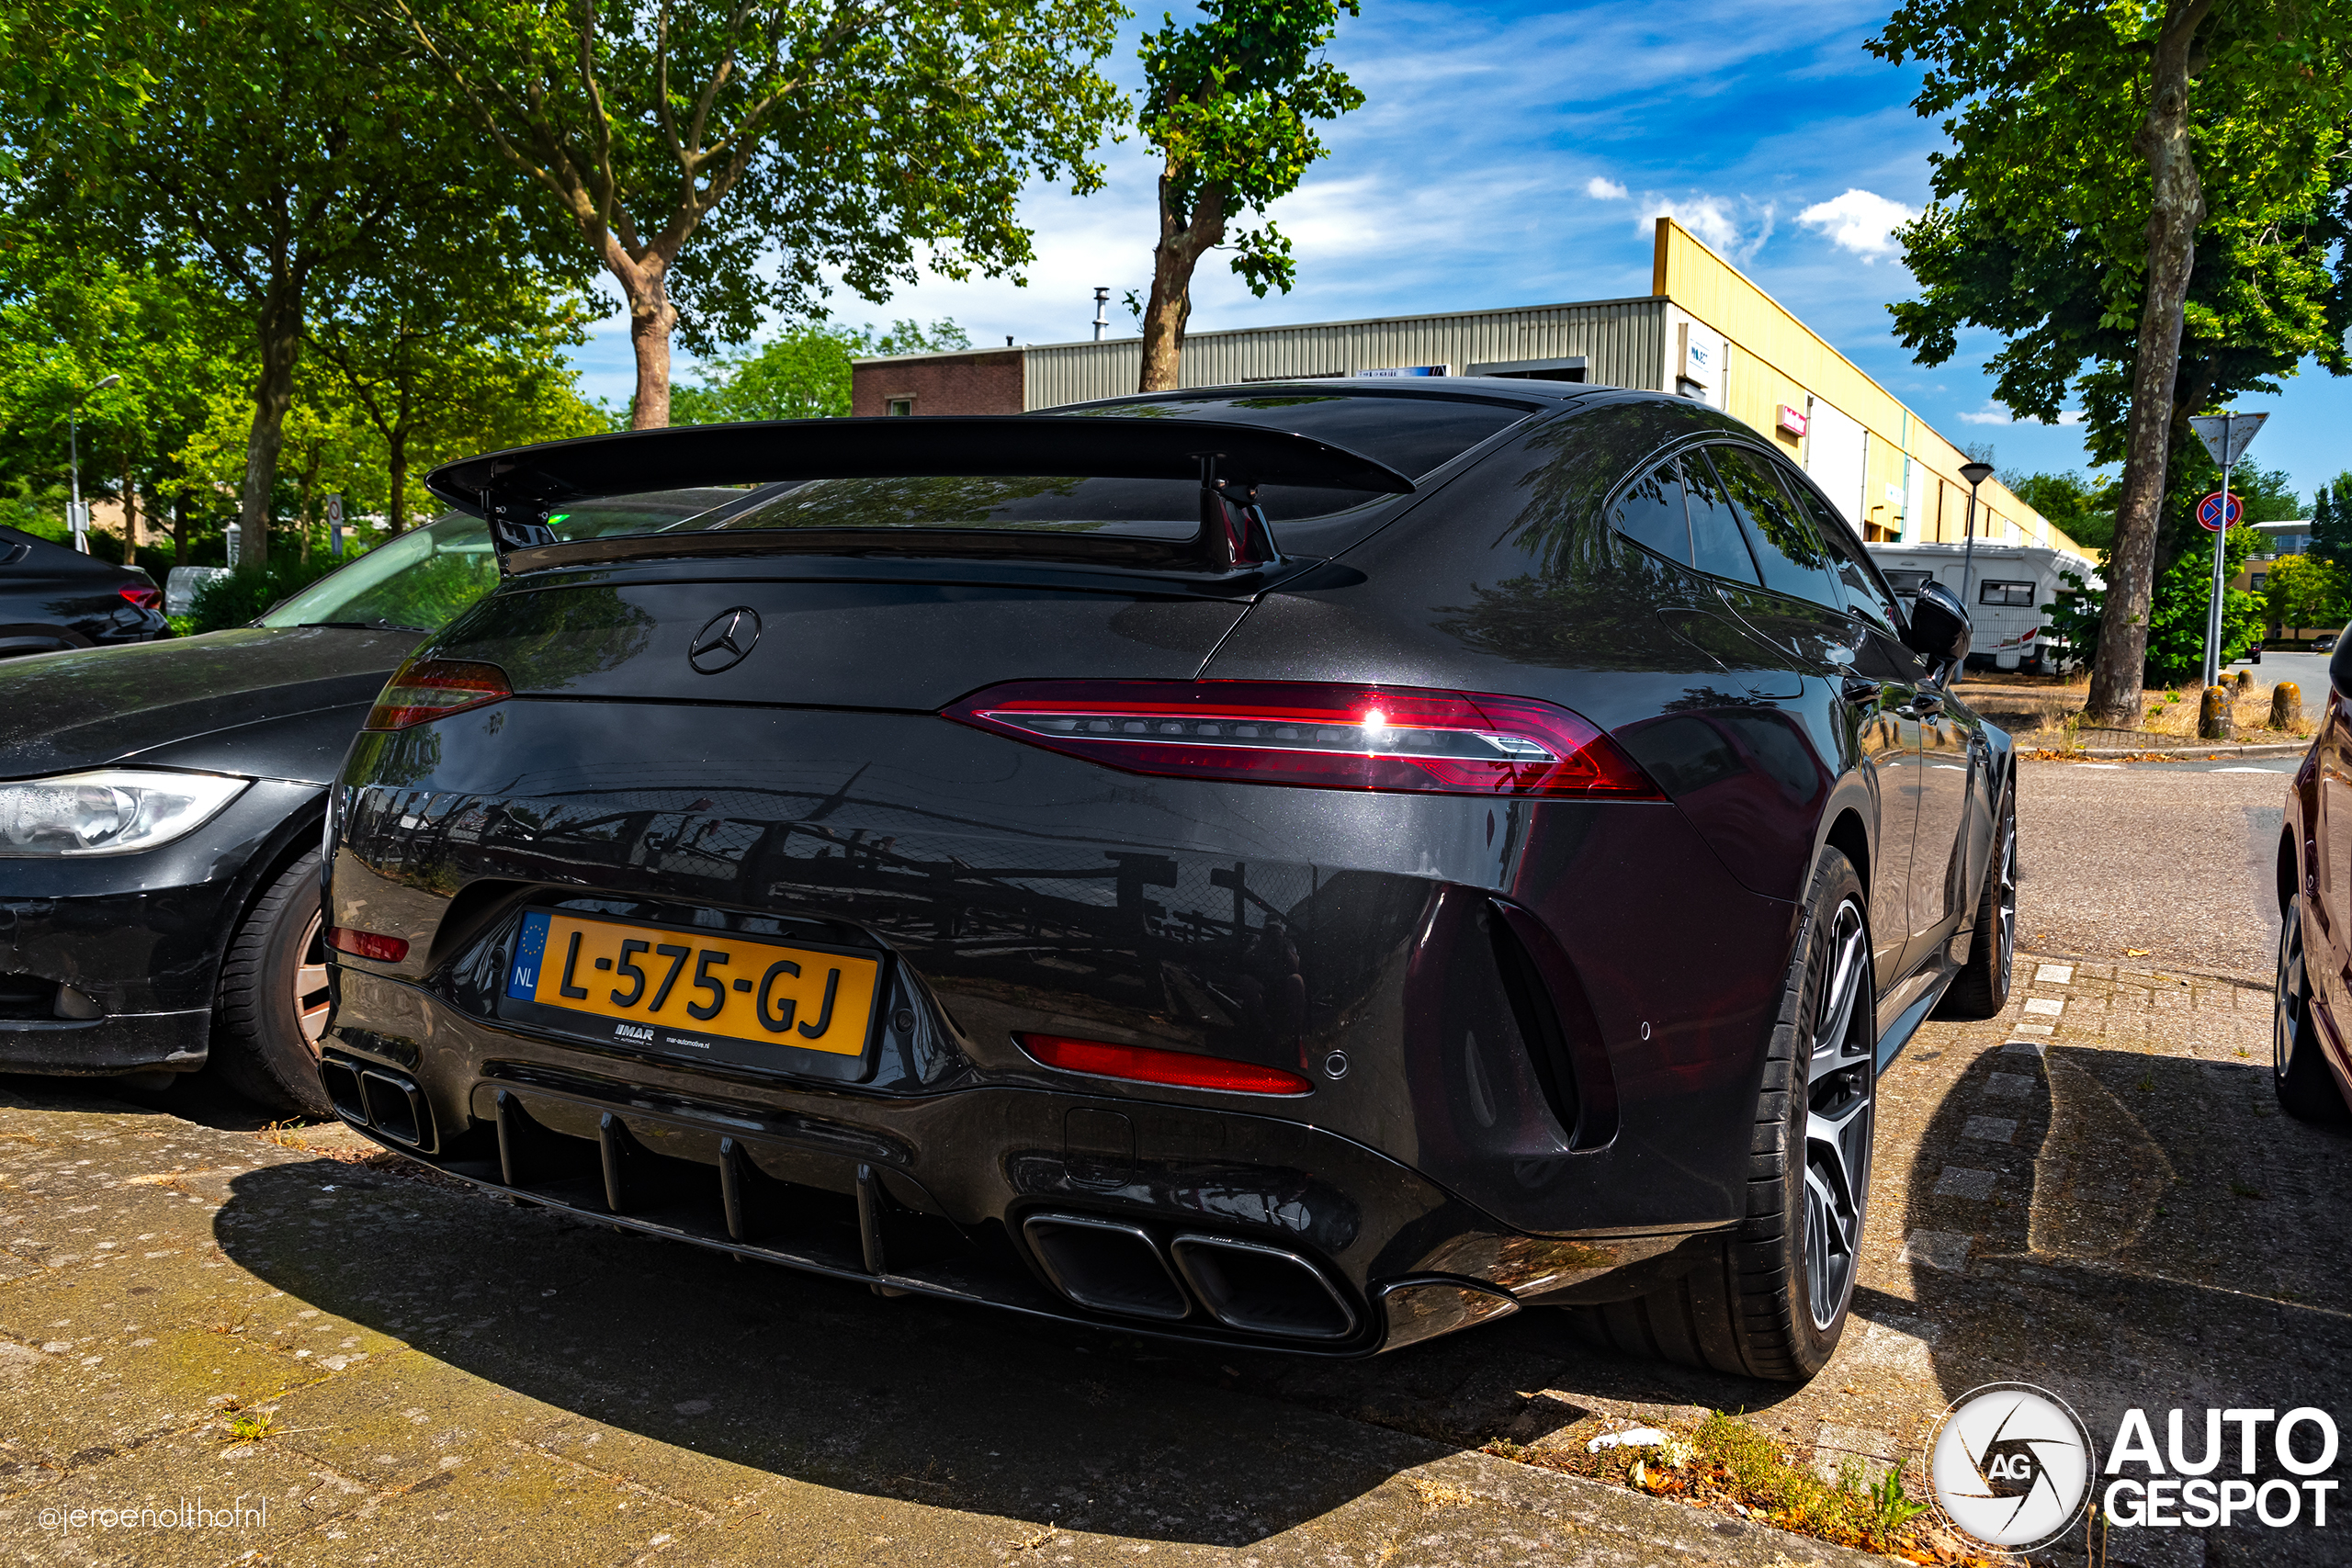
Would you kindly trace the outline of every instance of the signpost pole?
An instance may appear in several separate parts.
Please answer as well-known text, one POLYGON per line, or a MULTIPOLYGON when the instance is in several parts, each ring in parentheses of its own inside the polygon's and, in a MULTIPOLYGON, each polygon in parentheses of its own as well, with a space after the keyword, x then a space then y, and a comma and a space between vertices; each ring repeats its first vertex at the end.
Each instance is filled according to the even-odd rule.
MULTIPOLYGON (((2267 412, 2240 415, 2226 413, 2191 417, 2190 423, 2222 469, 2222 482, 2219 495, 2204 498, 2216 507, 2213 576, 2211 589, 2203 663, 2204 684, 2211 686, 2218 682, 2222 651, 2222 631, 2228 530, 2233 522, 2230 489, 2233 467, 2268 417, 2267 412)), ((2199 521, 2203 522, 2201 502, 2199 521)))
POLYGON ((2222 656, 2222 612, 2229 525, 2230 487, 2233 468, 2230 431, 2233 416, 2226 412, 2222 415, 2223 453, 2222 493, 2222 528, 2215 533, 2212 582, 2210 601, 2202 685, 2209 687, 2218 683, 2222 656))

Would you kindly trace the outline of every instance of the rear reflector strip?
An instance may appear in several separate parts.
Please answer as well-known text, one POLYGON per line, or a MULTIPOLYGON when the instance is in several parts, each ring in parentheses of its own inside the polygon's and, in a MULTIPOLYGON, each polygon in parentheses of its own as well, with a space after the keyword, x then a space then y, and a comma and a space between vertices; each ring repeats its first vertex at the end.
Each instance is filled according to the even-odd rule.
POLYGON ((426 659, 408 661, 392 677, 368 715, 363 728, 371 731, 396 731, 495 702, 513 694, 507 680, 500 667, 486 662, 426 659))
POLYGON ((1303 1076, 1278 1068, 1187 1053, 1044 1034, 1025 1033, 1015 1036, 1023 1050, 1043 1065, 1081 1074, 1172 1086, 1267 1095, 1301 1095, 1312 1092, 1312 1084, 1303 1076))
POLYGON ((381 962, 398 963, 405 958, 410 945, 405 940, 347 928, 329 927, 325 938, 327 945, 338 951, 381 962))
POLYGON ((150 586, 129 584, 119 587, 119 593, 127 602, 137 608, 150 610, 160 608, 163 602, 163 594, 159 589, 150 586))
POLYGON ((989 688, 944 710, 946 717, 1136 773, 1356 790, 1563 797, 1662 798, 1655 784, 1610 739, 1573 712, 1541 701, 1493 694, 1340 683, 1219 681, 1192 682, 1019 682, 989 688))

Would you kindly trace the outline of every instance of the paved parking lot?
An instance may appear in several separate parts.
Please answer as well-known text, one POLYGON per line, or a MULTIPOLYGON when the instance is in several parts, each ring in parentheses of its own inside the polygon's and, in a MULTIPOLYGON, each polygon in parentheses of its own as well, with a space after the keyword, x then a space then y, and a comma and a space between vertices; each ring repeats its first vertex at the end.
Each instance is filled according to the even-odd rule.
MULTIPOLYGON (((2024 779, 2024 932, 2044 935, 2002 1021, 1928 1027, 1884 1080, 1870 1235, 1854 1324, 1830 1369, 1800 1391, 1619 1360, 1581 1348, 1559 1315, 1539 1311, 1363 1364, 1199 1353, 865 1292, 574 1223, 346 1160, 356 1147, 332 1130, 282 1142, 53 1083, 0 1083, 0 1548, 27 1562, 1556 1563, 1860 1562, 1763 1527, 1476 1452, 1499 1438, 1543 1458, 1610 1426, 1737 1410, 1821 1466, 1913 1464, 1936 1411, 1982 1382, 2028 1380, 2063 1393, 2103 1443, 2123 1408, 2245 1406, 2352 1408, 2346 1138, 2275 1115, 2267 1081, 2270 924, 2262 867, 2284 776, 2032 764, 2024 779), (201 1529, 45 1529, 42 1518, 71 1508, 194 1501, 247 1510, 201 1529)), ((2326 1531, 2246 1529, 2119 1534, 2109 1563, 2341 1562, 2326 1531)))

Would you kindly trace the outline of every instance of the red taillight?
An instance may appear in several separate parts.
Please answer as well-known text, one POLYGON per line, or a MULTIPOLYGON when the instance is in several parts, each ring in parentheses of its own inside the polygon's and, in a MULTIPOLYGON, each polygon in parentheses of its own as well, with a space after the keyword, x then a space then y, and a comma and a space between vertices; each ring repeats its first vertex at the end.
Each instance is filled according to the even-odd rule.
POLYGON ((381 962, 397 963, 405 958, 409 946, 405 940, 349 928, 329 927, 325 934, 326 944, 338 951, 381 962))
POLYGON ((1352 684, 1239 681, 1170 682, 1070 681, 1014 682, 989 688, 944 710, 946 717, 1137 773, 1362 790, 1558 797, 1661 798, 1656 786, 1614 743, 1577 715, 1542 701, 1493 694, 1352 684))
POLYGON ((1299 1095, 1311 1092, 1313 1085, 1300 1075, 1277 1068, 1188 1053, 1051 1035, 1026 1033, 1014 1037, 1027 1054, 1046 1066, 1082 1074, 1165 1085, 1266 1095, 1299 1095))
POLYGON ((164 601, 162 592, 155 587, 126 584, 119 587, 119 592, 121 597, 135 607, 145 610, 158 609, 164 601))
POLYGON ((368 713, 363 728, 371 731, 396 731, 500 700, 513 694, 505 675, 497 666, 484 662, 426 659, 410 660, 396 672, 368 713))

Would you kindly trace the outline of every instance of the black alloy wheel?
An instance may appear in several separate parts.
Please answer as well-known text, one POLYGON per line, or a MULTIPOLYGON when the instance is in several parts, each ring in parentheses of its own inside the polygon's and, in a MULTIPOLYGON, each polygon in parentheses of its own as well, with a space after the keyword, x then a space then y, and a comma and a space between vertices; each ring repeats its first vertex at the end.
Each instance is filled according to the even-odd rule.
POLYGON ((1753 1136, 1745 1218, 1687 1274, 1634 1301, 1570 1309, 1584 1337, 1621 1352, 1780 1382, 1803 1382, 1826 1365, 1842 1333, 1858 1272, 1867 1213, 1875 1105, 1875 996, 1865 890, 1849 860, 1830 849, 1816 871, 1767 1055, 1753 1136))
POLYGON ((287 866, 256 898, 231 943, 222 966, 209 1061, 232 1089, 270 1109, 326 1120, 335 1115, 318 1075, 318 1041, 327 1012, 323 931, 319 891, 319 854, 310 851, 287 866))
POLYGON ((2282 921, 2274 998, 2273 1057, 2274 1088, 2281 1108, 2299 1120, 2324 1124, 2352 1122, 2352 1115, 2324 1059, 2312 1005, 2312 993, 2305 960, 2302 918, 2305 901, 2300 893, 2288 904, 2282 921))
POLYGON ((1994 854, 1979 901, 1968 960, 1956 975, 1934 1013, 1939 1020, 1980 1021, 1997 1017, 2005 1007, 2014 976, 2018 875, 2018 858, 2014 785, 2004 789, 1996 819, 1994 854))

